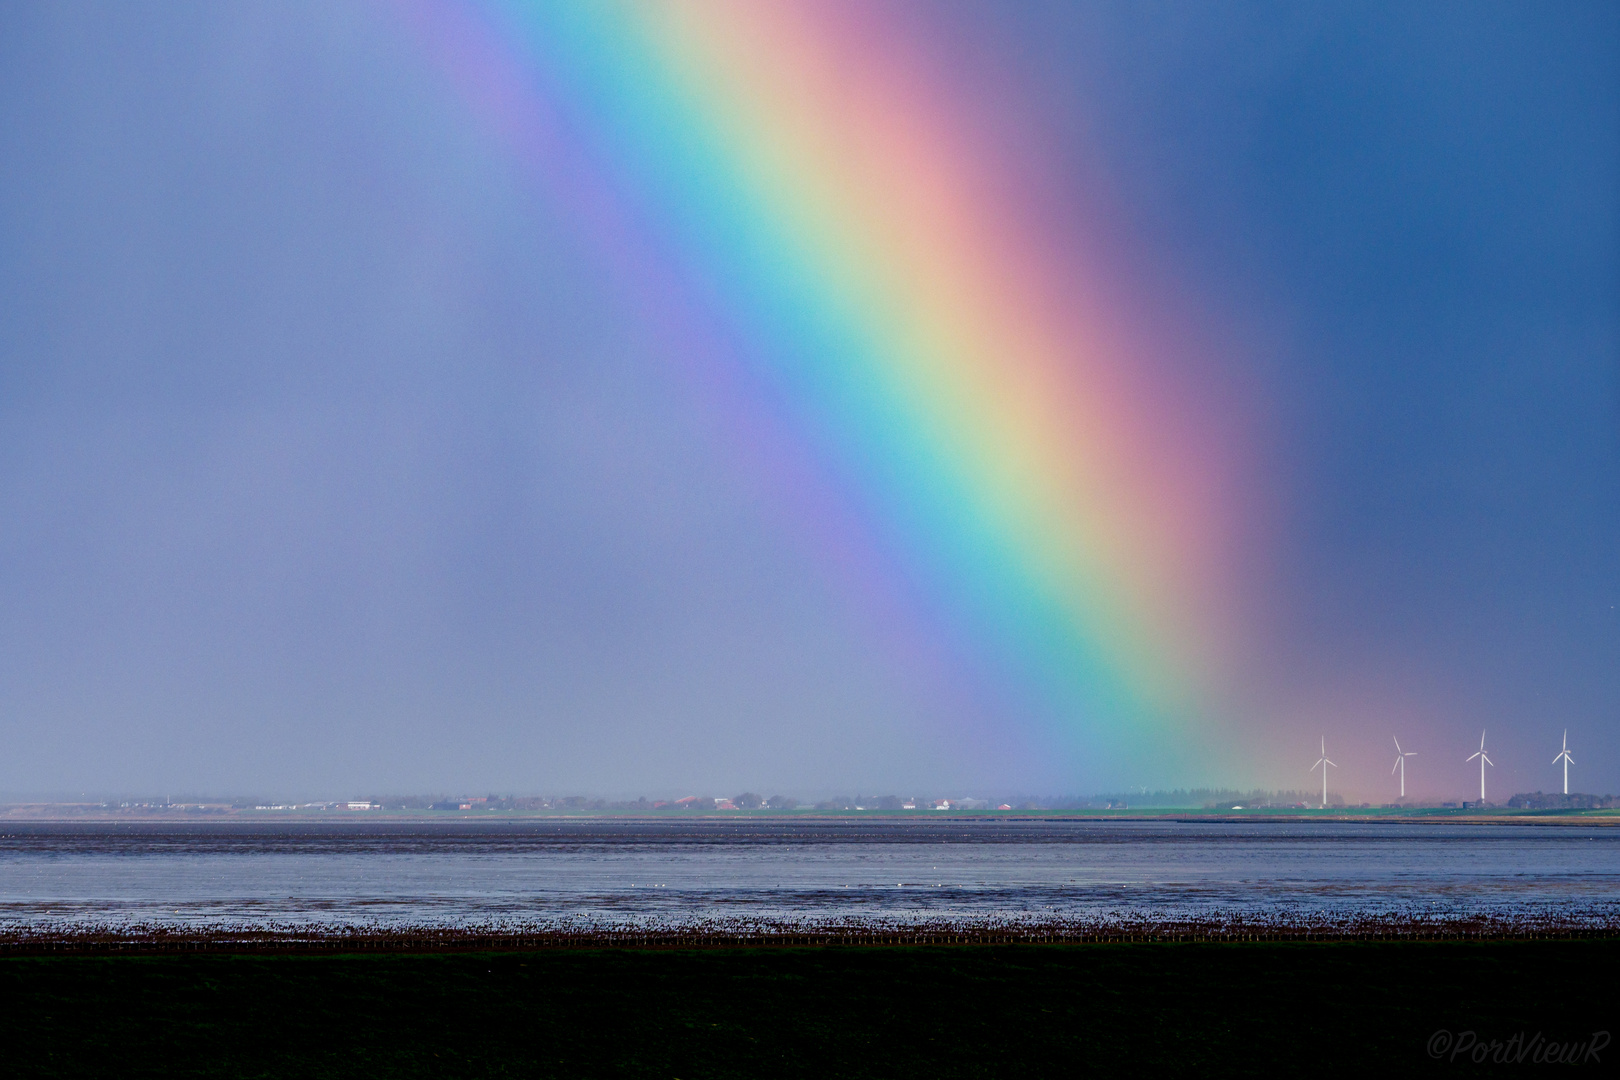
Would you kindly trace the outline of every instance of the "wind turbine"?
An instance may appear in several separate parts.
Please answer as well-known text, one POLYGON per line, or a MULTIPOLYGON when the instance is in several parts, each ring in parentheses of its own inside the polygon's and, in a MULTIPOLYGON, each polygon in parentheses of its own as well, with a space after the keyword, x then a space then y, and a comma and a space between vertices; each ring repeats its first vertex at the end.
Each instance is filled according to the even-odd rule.
POLYGON ((1561 760, 1563 764, 1563 793, 1568 796, 1568 768, 1573 760, 1567 748, 1567 728, 1564 733, 1563 748, 1558 756, 1552 762, 1557 765, 1561 760))
POLYGON ((1322 767, 1323 775, 1322 809, 1326 807, 1327 787, 1327 767, 1339 767, 1325 756, 1325 738, 1323 736, 1321 752, 1322 756, 1316 764, 1311 767, 1313 772, 1317 767, 1322 767))
POLYGON ((1400 775, 1400 796, 1404 801, 1404 761, 1406 757, 1415 756, 1416 752, 1403 752, 1399 745, 1398 738, 1394 738, 1394 742, 1397 750, 1397 758, 1392 769, 1392 773, 1399 771, 1400 775))
POLYGON ((1486 765, 1494 766, 1486 754, 1484 746, 1485 733, 1482 729, 1480 748, 1474 755, 1470 755, 1466 760, 1471 761, 1479 757, 1481 764, 1481 775, 1480 802, 1485 801, 1485 769, 1486 765))

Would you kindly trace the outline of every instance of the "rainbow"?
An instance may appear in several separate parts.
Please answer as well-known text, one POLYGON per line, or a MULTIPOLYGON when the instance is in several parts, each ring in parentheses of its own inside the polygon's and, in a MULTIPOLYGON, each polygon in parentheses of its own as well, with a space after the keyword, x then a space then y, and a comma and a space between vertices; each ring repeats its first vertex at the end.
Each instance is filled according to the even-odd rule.
POLYGON ((1113 298, 1106 251, 1060 240, 1048 222, 1062 211, 1014 184, 993 165, 1005 155, 966 119, 972 107, 909 41, 903 27, 873 5, 806 0, 703 0, 650 3, 566 0, 477 4, 420 0, 399 7, 481 120, 523 156, 672 355, 729 391, 741 428, 772 430, 809 463, 784 483, 833 492, 809 515, 845 538, 832 547, 872 549, 951 639, 1022 687, 1074 748, 1120 754, 1214 727, 1208 703, 1231 632, 1225 570, 1235 530, 1221 423, 1175 383, 1175 359, 1138 324, 1169 314, 1173 296, 1113 298))

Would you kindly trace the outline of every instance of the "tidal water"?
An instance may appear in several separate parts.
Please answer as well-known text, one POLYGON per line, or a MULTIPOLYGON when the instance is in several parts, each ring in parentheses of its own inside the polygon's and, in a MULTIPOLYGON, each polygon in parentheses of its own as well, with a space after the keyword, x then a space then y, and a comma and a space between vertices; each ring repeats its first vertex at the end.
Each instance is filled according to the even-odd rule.
POLYGON ((755 921, 780 925, 957 923, 1343 917, 1545 917, 1614 921, 1620 913, 1620 829, 1570 827, 1065 821, 736 819, 689 821, 532 821, 428 823, 0 824, 0 930, 69 931, 86 927, 266 928, 536 928, 651 927, 755 921))

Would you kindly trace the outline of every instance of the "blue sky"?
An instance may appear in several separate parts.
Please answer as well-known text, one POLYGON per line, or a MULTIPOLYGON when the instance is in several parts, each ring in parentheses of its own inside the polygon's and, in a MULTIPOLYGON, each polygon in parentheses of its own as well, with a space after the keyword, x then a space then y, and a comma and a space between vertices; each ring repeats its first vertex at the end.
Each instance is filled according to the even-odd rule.
MULTIPOLYGON (((1246 776, 1108 777, 1065 772, 1009 731, 1008 708, 947 673, 897 658, 760 490, 698 398, 618 303, 590 253, 498 144, 484 135, 383 4, 93 5, 15 3, 0 10, 0 599, 0 792, 29 793, 212 791, 332 796, 387 791, 497 790, 667 795, 696 790, 1050 792, 1203 781, 1309 786, 1273 762, 1246 776)), ((1567 723, 1589 788, 1620 789, 1620 12, 1608 4, 1113 4, 938 5, 928 36, 971 79, 1039 99, 1048 183, 1108 194, 1109 224, 1141 257, 1131 272, 1172 282, 1232 334, 1230 379, 1250 389, 1277 472, 1277 544, 1253 570, 1270 619, 1270 690, 1277 709, 1322 708, 1339 728, 1346 789, 1378 791, 1387 717, 1347 719, 1345 701, 1406 701, 1438 794, 1466 793, 1467 771, 1439 761, 1489 725, 1500 784, 1525 791, 1557 782, 1548 762, 1567 723)), ((1290 737, 1309 756, 1322 726, 1307 716, 1290 737)))

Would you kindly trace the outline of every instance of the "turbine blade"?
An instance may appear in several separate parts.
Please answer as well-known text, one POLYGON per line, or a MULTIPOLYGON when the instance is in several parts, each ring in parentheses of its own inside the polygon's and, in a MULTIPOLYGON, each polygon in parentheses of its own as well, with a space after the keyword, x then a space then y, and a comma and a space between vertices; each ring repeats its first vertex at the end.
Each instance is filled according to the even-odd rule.
POLYGON ((1394 765, 1392 765, 1392 775, 1400 765, 1401 758, 1400 760, 1399 756, 1396 760, 1394 765))

